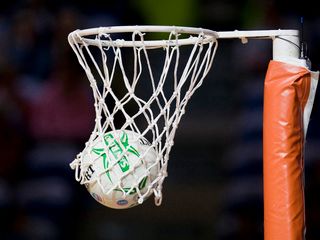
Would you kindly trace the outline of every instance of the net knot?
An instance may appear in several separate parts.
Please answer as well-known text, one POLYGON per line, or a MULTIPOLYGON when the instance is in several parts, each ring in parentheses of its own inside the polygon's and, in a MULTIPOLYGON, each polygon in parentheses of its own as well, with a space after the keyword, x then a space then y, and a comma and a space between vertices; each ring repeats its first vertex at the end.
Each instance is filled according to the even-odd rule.
POLYGON ((144 202, 144 198, 143 197, 139 197, 138 202, 140 204, 142 204, 144 202))
POLYGON ((119 47, 123 47, 125 42, 125 40, 123 39, 117 39, 113 41, 115 46, 119 47))

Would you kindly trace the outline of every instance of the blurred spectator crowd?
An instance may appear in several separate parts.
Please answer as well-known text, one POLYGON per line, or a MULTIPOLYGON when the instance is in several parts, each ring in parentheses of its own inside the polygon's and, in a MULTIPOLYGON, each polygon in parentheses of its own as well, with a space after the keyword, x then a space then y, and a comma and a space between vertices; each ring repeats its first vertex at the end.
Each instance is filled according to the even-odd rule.
MULTIPOLYGON (((280 20, 273 6, 262 4, 270 1, 261 1, 260 9, 251 1, 216 1, 216 6, 208 0, 196 1, 186 1, 183 11, 195 9, 204 14, 193 15, 191 21, 185 13, 178 17, 174 14, 177 8, 168 13, 168 20, 153 22, 162 14, 156 13, 151 16, 145 13, 154 8, 145 1, 130 2, 125 0, 110 1, 93 1, 91 5, 74 1, 21 0, 10 2, 1 2, 0 15, 0 203, 0 239, 72 239, 91 236, 75 232, 89 221, 88 203, 97 205, 75 180, 69 164, 82 148, 94 126, 94 113, 91 89, 67 41, 68 33, 79 28, 126 24, 161 23, 172 25, 195 24, 215 30, 233 30, 238 27, 237 20, 241 18, 242 27, 263 29, 297 25, 292 24, 293 16, 280 20), (251 8, 258 9, 249 21, 251 8), (241 12, 237 9, 241 3, 246 3, 241 12), (259 12, 267 20, 259 20, 259 12), (219 8, 225 11, 225 15, 220 14, 219 8), (266 16, 270 11, 274 14, 266 16)), ((176 207, 182 207, 177 192, 175 204, 150 210, 149 214, 160 218, 157 226, 150 226, 146 234, 154 239, 203 239, 262 239, 263 225, 262 170, 262 132, 263 80, 268 60, 272 56, 264 53, 270 49, 270 43, 260 43, 245 47, 239 42, 235 43, 226 42, 221 45, 208 80, 190 105, 190 116, 182 119, 181 128, 177 134, 177 142, 169 168, 168 193, 171 197, 170 186, 182 184, 192 169, 196 174, 185 189, 195 193, 189 195, 208 194, 212 200, 213 212, 207 212, 205 207, 194 203, 185 223, 189 231, 177 231, 182 222, 168 224, 168 219, 158 216, 168 214, 176 207), (205 153, 199 157, 198 152, 192 152, 189 136, 212 139, 200 147, 205 153), (198 221, 191 222, 193 211, 208 214, 198 221), (195 186, 204 186, 200 192, 196 192, 195 186), (183 156, 186 149, 191 150, 183 156)), ((307 235, 309 240, 320 238, 320 196, 317 190, 320 186, 320 161, 319 157, 320 127, 319 95, 317 96, 309 127, 306 155, 306 175, 307 235)), ((90 239, 129 239, 145 239, 141 236, 135 238, 136 225, 120 225, 101 215, 105 209, 97 207, 99 212, 91 219, 108 219, 101 234, 90 239), (122 231, 127 231, 128 235, 124 235, 122 231)), ((320 30, 313 27, 312 34, 306 34, 312 46, 312 57, 317 71, 320 57, 319 44, 320 30)), ((320 19, 314 19, 313 26, 320 23, 320 19)), ((311 32, 310 26, 306 31, 311 32)))
POLYGON ((1 9, 0 18, 0 129, 1 160, 0 165, 0 201, 1 223, 0 229, 1 239, 62 239, 68 236, 69 230, 76 221, 71 219, 76 216, 76 198, 77 192, 74 188, 75 181, 69 168, 69 164, 79 151, 93 128, 94 116, 90 89, 83 74, 70 50, 67 40, 67 36, 69 32, 86 24, 90 19, 71 6, 57 2, 35 1, 17 1, 8 3, 1 9))

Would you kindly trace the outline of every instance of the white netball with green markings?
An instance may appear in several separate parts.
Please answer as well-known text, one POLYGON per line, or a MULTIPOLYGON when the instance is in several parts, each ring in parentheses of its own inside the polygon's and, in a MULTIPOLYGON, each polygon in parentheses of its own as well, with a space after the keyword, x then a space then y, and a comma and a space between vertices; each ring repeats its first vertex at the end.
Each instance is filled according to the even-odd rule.
POLYGON ((156 152, 149 142, 138 134, 132 131, 126 130, 117 130, 108 132, 102 137, 98 137, 93 141, 88 146, 82 153, 82 166, 87 166, 83 172, 84 181, 87 188, 93 198, 102 204, 111 208, 120 209, 129 208, 135 206, 151 195, 154 187, 150 184, 157 178, 159 166, 156 152))

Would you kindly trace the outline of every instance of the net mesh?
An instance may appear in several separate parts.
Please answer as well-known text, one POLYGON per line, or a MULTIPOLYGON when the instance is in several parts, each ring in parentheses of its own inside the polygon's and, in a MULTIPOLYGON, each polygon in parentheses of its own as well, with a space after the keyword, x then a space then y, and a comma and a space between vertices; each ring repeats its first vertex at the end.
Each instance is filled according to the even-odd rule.
MULTIPOLYGON (((181 118, 185 111, 186 105, 193 94, 201 85, 211 66, 217 47, 217 42, 215 38, 208 39, 203 32, 188 35, 188 40, 192 38, 192 44, 182 44, 186 36, 175 30, 165 33, 160 33, 162 41, 156 41, 158 44, 147 44, 154 42, 152 34, 136 30, 122 35, 121 40, 118 33, 107 33, 101 29, 95 34, 83 37, 78 30, 70 33, 68 40, 86 74, 93 92, 95 113, 95 126, 89 139, 86 143, 86 148, 92 145, 97 138, 102 138, 107 132, 117 130, 130 130, 139 134, 139 138, 146 139, 150 142, 150 147, 156 151, 157 155, 156 163, 159 167, 158 175, 149 186, 148 191, 143 194, 138 190, 138 183, 134 186, 139 194, 140 204, 150 191, 154 193, 156 205, 160 205, 162 198, 162 185, 166 176, 170 150, 174 144, 174 137, 181 118)), ((85 177, 86 164, 83 160, 84 151, 79 153, 74 161, 69 165, 76 170, 76 180, 83 184, 88 182, 85 177)), ((117 183, 113 188, 121 188, 121 183, 117 183)), ((105 170, 110 170, 115 164, 105 170)))

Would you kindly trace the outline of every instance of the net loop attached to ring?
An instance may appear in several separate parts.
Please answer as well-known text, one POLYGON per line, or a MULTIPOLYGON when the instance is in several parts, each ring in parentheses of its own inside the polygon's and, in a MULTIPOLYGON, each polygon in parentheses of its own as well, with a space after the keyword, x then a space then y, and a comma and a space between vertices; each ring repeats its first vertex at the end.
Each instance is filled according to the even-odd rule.
MULTIPOLYGON (((156 205, 160 205, 162 200, 162 185, 166 176, 170 150, 174 144, 174 137, 180 121, 189 100, 196 90, 200 87, 212 64, 218 45, 215 32, 196 28, 149 26, 131 26, 127 27, 113 27, 77 30, 69 34, 68 40, 86 74, 93 92, 95 113, 95 125, 86 146, 90 145, 98 137, 103 137, 105 133, 115 130, 130 130, 138 133, 141 138, 147 139, 157 154, 157 162, 159 169, 158 175, 148 189, 154 193, 156 205)), ((79 153, 74 161, 70 164, 75 170, 76 180, 85 185, 84 168, 83 154, 79 153)), ((139 194, 139 204, 150 191, 144 194, 139 194)))

